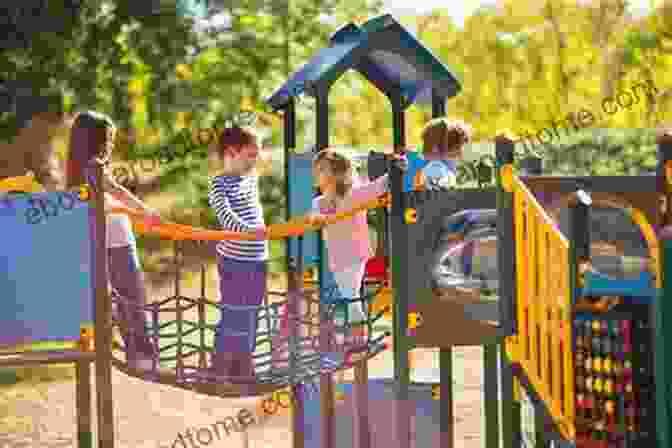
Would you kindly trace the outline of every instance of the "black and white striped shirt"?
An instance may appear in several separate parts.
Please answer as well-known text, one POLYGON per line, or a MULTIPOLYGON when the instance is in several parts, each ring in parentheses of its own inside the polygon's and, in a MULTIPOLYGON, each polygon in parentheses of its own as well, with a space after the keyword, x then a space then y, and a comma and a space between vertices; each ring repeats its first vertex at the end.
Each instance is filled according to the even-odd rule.
MULTIPOLYGON (((251 232, 264 224, 264 217, 258 189, 258 176, 216 176, 211 181, 209 196, 209 202, 215 211, 217 217, 224 230, 239 232, 251 232)), ((217 251, 219 255, 239 261, 266 261, 268 257, 268 245, 266 240, 247 241, 243 240, 223 240, 217 244, 217 251)))

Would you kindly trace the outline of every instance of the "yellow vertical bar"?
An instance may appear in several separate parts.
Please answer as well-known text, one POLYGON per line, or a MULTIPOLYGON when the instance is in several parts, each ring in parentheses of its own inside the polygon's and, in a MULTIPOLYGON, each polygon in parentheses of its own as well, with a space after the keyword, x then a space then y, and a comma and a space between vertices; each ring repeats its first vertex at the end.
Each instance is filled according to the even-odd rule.
POLYGON ((522 396, 521 391, 521 386, 517 377, 514 377, 513 397, 516 402, 520 403, 521 401, 522 396))
POLYGON ((536 253, 536 246, 537 230, 536 225, 537 211, 533 208, 533 204, 526 198, 528 207, 527 224, 529 231, 529 236, 527 242, 528 267, 529 267, 527 282, 528 282, 529 294, 528 293, 530 322, 529 329, 530 359, 530 364, 536 380, 539 380, 537 334, 538 312, 538 302, 536 277, 538 267, 536 253))
POLYGON ((660 257, 659 243, 656 237, 656 246, 650 249, 652 259, 653 267, 654 272, 656 276, 656 288, 661 289, 662 287, 662 279, 660 257))
POLYGON ((517 341, 519 361, 523 361, 527 358, 528 344, 528 339, 525 315, 528 308, 527 285, 526 277, 527 263, 524 228, 525 222, 525 207, 522 197, 522 193, 517 187, 517 183, 514 183, 514 209, 516 238, 515 247, 516 251, 517 299, 518 336, 517 341))
MULTIPOLYGON (((539 214, 537 217, 537 250, 539 275, 538 278, 538 288, 539 320, 541 336, 540 351, 541 370, 540 375, 542 381, 545 386, 548 393, 548 399, 552 400, 553 396, 551 388, 550 379, 548 345, 548 336, 547 332, 549 327, 548 322, 549 299, 548 290, 548 277, 549 263, 546 240, 547 236, 547 225, 539 214)), ((552 403, 547 403, 550 409, 552 403)))
MULTIPOLYGON (((553 268, 552 287, 550 288, 549 295, 553 300, 552 309, 552 321, 550 325, 553 336, 553 341, 562 340, 563 344, 567 344, 561 329, 564 329, 564 323, 562 317, 562 305, 560 301, 561 293, 561 279, 557 268, 553 268)), ((552 368, 553 372, 553 385, 552 385, 555 407, 558 415, 562 415, 562 406, 564 398, 561 392, 561 387, 564 374, 561 369, 561 365, 564 361, 563 356, 563 351, 560 344, 553 344, 552 368)), ((561 262, 563 250, 554 237, 555 235, 552 231, 550 234, 550 242, 553 265, 557 262, 561 262)))
POLYGON ((573 423, 575 419, 574 404, 574 381, 575 375, 573 361, 572 342, 571 299, 569 271, 569 265, 568 250, 563 250, 562 255, 561 266, 563 267, 562 280, 562 288, 563 330, 565 343, 563 356, 565 369, 564 372, 565 396, 564 398, 565 402, 566 417, 573 423))

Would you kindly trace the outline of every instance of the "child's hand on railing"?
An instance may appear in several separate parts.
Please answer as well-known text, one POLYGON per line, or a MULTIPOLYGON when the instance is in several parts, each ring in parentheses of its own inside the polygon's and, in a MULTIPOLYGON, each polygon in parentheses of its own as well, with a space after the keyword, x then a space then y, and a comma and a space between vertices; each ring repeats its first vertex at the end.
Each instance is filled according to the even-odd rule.
POLYGON ((313 214, 312 214, 307 217, 307 221, 310 226, 321 226, 325 224, 327 219, 325 215, 317 213, 313 214))
POLYGON ((254 234, 257 239, 262 240, 268 239, 268 233, 269 229, 265 226, 259 226, 261 227, 257 227, 254 231, 254 234))
POLYGON ((388 156, 392 163, 394 165, 402 171, 404 172, 408 171, 409 165, 408 160, 405 154, 403 154, 393 153, 388 156))
POLYGON ((147 227, 151 229, 152 227, 157 226, 161 224, 161 219, 160 215, 158 211, 151 209, 149 209, 145 212, 144 223, 147 227))

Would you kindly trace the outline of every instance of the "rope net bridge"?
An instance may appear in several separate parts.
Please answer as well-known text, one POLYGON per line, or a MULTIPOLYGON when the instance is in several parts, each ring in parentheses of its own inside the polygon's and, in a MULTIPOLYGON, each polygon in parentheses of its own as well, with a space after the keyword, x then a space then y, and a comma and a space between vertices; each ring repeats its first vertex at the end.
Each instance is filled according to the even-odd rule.
MULTIPOLYGON (((129 375, 210 395, 232 397, 264 394, 299 383, 309 384, 319 380, 319 375, 346 369, 377 355, 386 349, 385 339, 390 333, 374 335, 374 325, 386 311, 372 312, 371 301, 383 285, 367 280, 360 298, 335 299, 334 289, 304 286, 303 290, 276 291, 267 289, 263 304, 257 307, 234 306, 206 297, 207 276, 206 262, 200 263, 199 292, 195 298, 183 293, 181 265, 187 241, 202 243, 227 239, 255 239, 251 234, 201 229, 167 222, 148 229, 132 209, 114 208, 115 212, 127 213, 134 220, 134 225, 142 234, 151 234, 173 241, 173 259, 175 267, 174 294, 161 300, 154 299, 145 304, 135 303, 111 288, 113 312, 112 325, 117 335, 113 350, 113 365, 129 375), (217 323, 221 314, 228 311, 251 311, 257 321, 256 334, 225 329, 227 335, 252 338, 256 350, 253 355, 254 377, 246 377, 221 374, 210 368, 217 323), (139 367, 130 361, 138 357, 138 341, 147 337, 159 353, 153 357, 151 367, 139 367), (348 314, 348 304, 361 301, 366 319, 355 323, 348 314), (139 326, 127 324, 138 317, 148 323, 139 326), (365 330, 356 337, 351 334, 357 329, 365 330), (145 327, 145 335, 139 335, 137 329, 145 327)), ((301 235, 318 227, 309 225, 304 217, 269 227, 269 240, 301 235)), ((352 217, 356 213, 385 203, 384 197, 363 204, 352 210, 332 216, 325 224, 352 217)))

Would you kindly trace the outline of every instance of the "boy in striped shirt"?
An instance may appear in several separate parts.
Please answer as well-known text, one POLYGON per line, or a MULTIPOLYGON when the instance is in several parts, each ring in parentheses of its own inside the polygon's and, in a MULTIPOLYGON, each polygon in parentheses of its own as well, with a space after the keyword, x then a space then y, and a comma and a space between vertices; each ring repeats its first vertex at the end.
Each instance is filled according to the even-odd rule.
POLYGON ((221 318, 217 326, 212 366, 215 375, 227 377, 232 381, 239 380, 245 382, 254 381, 255 372, 252 355, 256 345, 257 313, 266 292, 267 263, 268 255, 267 235, 258 187, 258 176, 255 169, 259 161, 259 139, 252 129, 234 127, 223 130, 215 148, 222 167, 220 174, 212 178, 209 195, 209 202, 224 230, 239 232, 250 232, 256 235, 257 240, 224 240, 217 244, 221 318))

